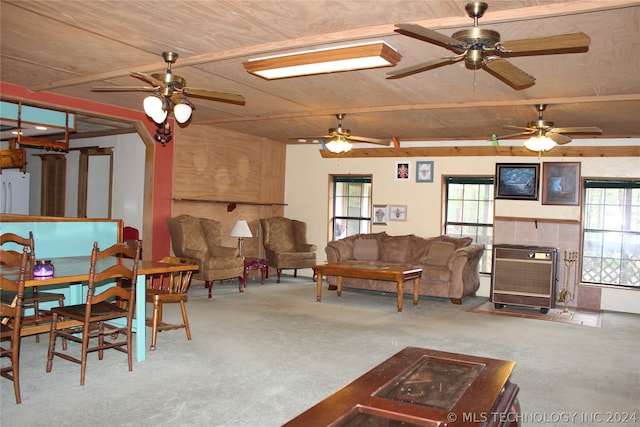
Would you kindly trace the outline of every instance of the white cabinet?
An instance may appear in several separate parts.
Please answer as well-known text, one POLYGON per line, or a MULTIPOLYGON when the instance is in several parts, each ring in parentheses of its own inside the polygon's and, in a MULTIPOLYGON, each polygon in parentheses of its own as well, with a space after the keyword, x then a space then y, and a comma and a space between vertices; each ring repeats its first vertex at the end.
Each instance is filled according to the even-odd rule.
POLYGON ((1 179, 0 194, 0 212, 11 214, 29 214, 29 203, 30 177, 29 173, 23 173, 18 171, 4 170, 0 174, 1 179))

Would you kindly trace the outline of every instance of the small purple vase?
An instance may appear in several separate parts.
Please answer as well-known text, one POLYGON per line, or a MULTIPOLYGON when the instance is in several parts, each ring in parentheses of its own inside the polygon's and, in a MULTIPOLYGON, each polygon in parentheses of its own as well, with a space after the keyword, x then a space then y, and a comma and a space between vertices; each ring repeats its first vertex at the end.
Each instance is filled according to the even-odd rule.
POLYGON ((51 260, 37 260, 33 268, 33 277, 48 277, 54 275, 54 266, 51 262, 51 260))

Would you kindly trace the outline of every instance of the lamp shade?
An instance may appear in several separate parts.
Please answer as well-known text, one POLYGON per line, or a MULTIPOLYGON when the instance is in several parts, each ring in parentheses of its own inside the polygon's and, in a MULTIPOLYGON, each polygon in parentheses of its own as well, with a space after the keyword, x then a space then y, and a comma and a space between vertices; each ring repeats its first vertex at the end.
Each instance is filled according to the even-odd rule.
POLYGON ((230 237, 249 238, 253 236, 246 220, 238 220, 233 227, 230 233, 230 237))
POLYGON ((552 149, 556 146, 556 143, 551 139, 549 137, 540 135, 541 136, 535 135, 537 136, 533 136, 526 141, 524 147, 532 151, 540 152, 544 151, 548 151, 552 149))
POLYGON ((143 103, 143 107, 146 115, 153 117, 161 112, 163 107, 161 99, 154 95, 150 95, 144 99, 143 103))
POLYGON ((187 103, 179 103, 174 106, 173 112, 176 119, 179 123, 184 123, 189 120, 191 116, 192 110, 191 106, 187 103))
POLYGON ((339 136, 330 141, 325 145, 327 149, 331 152, 336 153, 348 152, 353 146, 341 136, 339 136))

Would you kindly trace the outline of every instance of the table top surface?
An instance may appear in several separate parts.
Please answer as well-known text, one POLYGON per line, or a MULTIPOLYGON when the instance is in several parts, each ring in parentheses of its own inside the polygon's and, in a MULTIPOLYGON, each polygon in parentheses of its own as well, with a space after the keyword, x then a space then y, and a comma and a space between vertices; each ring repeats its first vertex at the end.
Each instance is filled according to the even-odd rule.
POLYGON ((362 425, 355 420, 370 419, 366 425, 385 426, 401 421, 418 420, 414 425, 479 425, 464 421, 463 414, 470 414, 479 417, 491 410, 510 378, 515 362, 413 347, 407 347, 394 355, 289 422, 285 426, 341 426, 362 425), (374 420, 385 420, 375 424, 374 420))
MULTIPOLYGON (((69 257, 51 258, 51 262, 54 266, 55 271, 53 276, 41 277, 34 277, 30 269, 25 280, 25 287, 36 286, 60 284, 88 281, 91 256, 77 256, 75 257, 69 257)), ((140 260, 138 267, 138 275, 144 275, 171 272, 185 271, 190 270, 194 271, 199 269, 198 265, 188 264, 178 264, 155 261, 144 260, 140 260)), ((101 271, 117 263, 121 263, 130 269, 133 267, 133 260, 128 258, 121 258, 114 257, 97 261, 97 269, 101 271)), ((10 279, 17 280, 18 273, 18 269, 14 267, 7 268, 3 267, 0 272, 10 279)))
POLYGON ((423 270, 419 268, 412 267, 407 265, 371 263, 352 261, 354 262, 343 262, 337 263, 316 265, 315 269, 317 273, 328 275, 341 275, 357 277, 371 278, 373 279, 378 278, 404 276, 414 275, 419 277, 423 270))

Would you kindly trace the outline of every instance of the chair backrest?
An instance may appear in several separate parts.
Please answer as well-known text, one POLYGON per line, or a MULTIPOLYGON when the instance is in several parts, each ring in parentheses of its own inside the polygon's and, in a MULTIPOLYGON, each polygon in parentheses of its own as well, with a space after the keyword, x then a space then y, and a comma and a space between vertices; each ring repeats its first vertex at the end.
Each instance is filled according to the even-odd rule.
POLYGON ((29 256, 28 248, 25 246, 20 257, 19 270, 17 281, 10 279, 4 275, 0 275, 0 294, 4 292, 9 292, 15 294, 15 298, 11 299, 11 303, 3 298, 0 298, 4 302, 0 302, 0 317, 3 318, 3 324, 9 324, 9 319, 13 332, 12 339, 17 340, 19 339, 22 316, 22 311, 26 269, 29 256))
POLYGON ((176 217, 170 218, 167 221, 171 238, 172 249, 175 255, 179 257, 192 257, 196 253, 202 253, 205 257, 208 252, 208 245, 201 225, 199 219, 190 215, 183 214, 176 217))
POLYGON ((139 230, 133 227, 128 226, 124 226, 126 227, 123 227, 123 240, 139 240, 139 230))
POLYGON ((35 247, 33 234, 30 230, 28 238, 23 237, 13 233, 3 233, 0 237, 0 258, 0 265, 8 267, 19 267, 21 264, 21 259, 23 255, 23 249, 27 248, 27 255, 29 266, 35 265, 35 247), (9 248, 11 244, 19 250, 9 248))
MULTIPOLYGON (((160 290, 172 293, 183 294, 187 292, 190 285, 192 275, 192 271, 182 271, 178 272, 172 272, 156 274, 149 277, 147 284, 147 289, 154 290, 160 290)), ((198 264, 197 260, 187 258, 170 256, 166 256, 159 261, 161 262, 179 264, 191 264, 196 265, 198 264)))
POLYGON ((138 265, 140 258, 141 241, 137 241, 135 250, 131 249, 126 243, 117 243, 102 251, 99 250, 97 242, 94 242, 91 258, 86 305, 87 305, 87 311, 90 312, 90 305, 104 301, 110 301, 117 297, 127 301, 133 310, 133 304, 134 304, 138 265), (95 294, 95 289, 96 285, 109 279, 120 279, 120 278, 128 280, 131 284, 131 288, 126 288, 118 286, 112 286, 99 294, 95 294), (123 264, 132 262, 132 268, 129 268, 123 264), (100 269, 102 265, 104 268, 100 269))
POLYGON ((280 252, 296 252, 302 245, 307 243, 306 238, 306 223, 288 218, 280 217, 271 217, 273 218, 260 219, 263 231, 263 241, 265 245, 268 245, 280 252))

